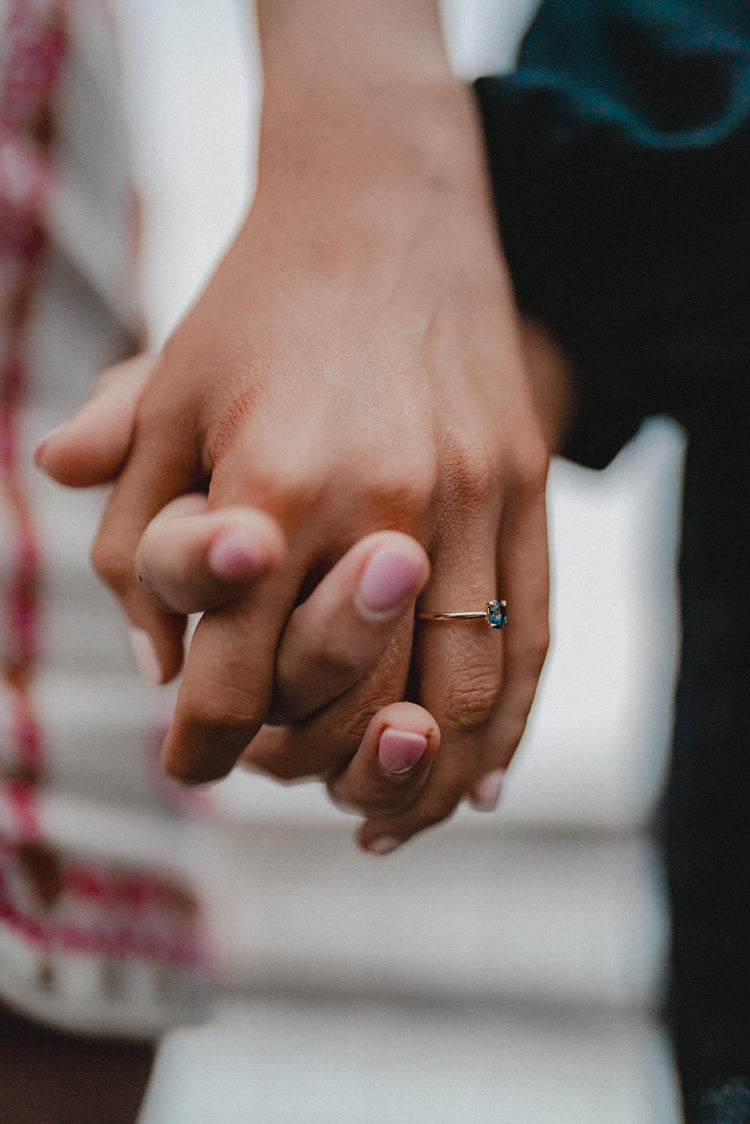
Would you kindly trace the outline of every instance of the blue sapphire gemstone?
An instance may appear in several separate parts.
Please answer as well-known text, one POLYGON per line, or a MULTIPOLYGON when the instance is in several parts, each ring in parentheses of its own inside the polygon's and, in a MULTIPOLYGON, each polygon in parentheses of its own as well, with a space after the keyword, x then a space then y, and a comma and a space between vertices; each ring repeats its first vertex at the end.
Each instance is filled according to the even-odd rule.
POLYGON ((487 607, 487 618, 488 622, 492 628, 501 629, 507 625, 508 620, 506 604, 504 601, 496 600, 491 600, 487 607))

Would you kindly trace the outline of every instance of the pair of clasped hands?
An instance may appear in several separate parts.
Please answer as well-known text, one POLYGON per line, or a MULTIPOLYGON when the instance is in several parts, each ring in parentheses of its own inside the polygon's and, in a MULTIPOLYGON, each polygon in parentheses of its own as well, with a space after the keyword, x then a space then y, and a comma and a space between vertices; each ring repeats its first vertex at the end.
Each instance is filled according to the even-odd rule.
MULTIPOLYGON (((321 778, 335 801, 363 815, 358 844, 373 854, 386 854, 423 829, 447 818, 465 797, 481 810, 495 807, 506 767, 524 730, 548 643, 548 579, 545 483, 556 410, 541 411, 533 371, 545 368, 532 333, 526 355, 496 229, 476 112, 469 93, 448 74, 432 22, 418 34, 422 63, 410 70, 408 97, 385 61, 362 81, 361 25, 346 23, 359 2, 331 2, 351 51, 336 54, 336 79, 326 77, 327 40, 304 4, 259 3, 266 85, 257 195, 242 227, 199 299, 157 357, 140 356, 105 372, 83 410, 38 445, 36 463, 56 480, 73 487, 114 484, 92 554, 95 568, 116 595, 130 624, 140 665, 159 684, 181 671, 187 614, 203 613, 190 644, 163 760, 168 774, 192 784, 219 779, 240 762, 280 779, 321 778), (501 633, 480 622, 415 621, 415 610, 479 610, 494 596, 507 599, 510 623, 501 633), (318 35, 318 65, 303 98, 280 75, 276 60, 289 54, 318 35), (341 72, 349 55, 361 61, 347 88, 341 72)), ((405 31, 403 1, 382 0, 379 28, 396 17, 402 45, 432 5, 419 2, 405 31)), ((366 59, 377 58, 375 30, 366 43, 366 59)))

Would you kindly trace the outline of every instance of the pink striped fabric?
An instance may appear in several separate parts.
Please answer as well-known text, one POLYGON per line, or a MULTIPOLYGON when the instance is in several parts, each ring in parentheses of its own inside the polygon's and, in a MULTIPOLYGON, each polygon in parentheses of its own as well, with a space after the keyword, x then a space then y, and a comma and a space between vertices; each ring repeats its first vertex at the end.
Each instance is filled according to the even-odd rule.
POLYGON ((116 70, 109 17, 100 0, 0 0, 0 998, 50 1022, 83 1030, 149 1034, 203 1011, 208 960, 201 912, 186 862, 180 863, 180 816, 193 809, 154 770, 154 743, 163 718, 137 684, 120 639, 121 623, 85 568, 99 500, 62 496, 35 475, 28 456, 35 437, 74 408, 98 369, 133 347, 135 209, 127 172, 127 147, 113 77, 116 70), (78 503, 73 518, 61 518, 62 506, 78 503), (96 645, 107 643, 106 660, 97 656, 96 645))

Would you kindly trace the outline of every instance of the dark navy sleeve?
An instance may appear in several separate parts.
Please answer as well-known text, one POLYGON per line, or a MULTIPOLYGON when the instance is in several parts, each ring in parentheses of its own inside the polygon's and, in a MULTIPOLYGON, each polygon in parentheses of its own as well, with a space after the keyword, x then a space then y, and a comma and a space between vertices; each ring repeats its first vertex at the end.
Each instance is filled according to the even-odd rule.
POLYGON ((579 384, 579 408, 567 455, 594 467, 605 465, 649 413, 668 413, 693 427, 713 395, 745 401, 750 368, 750 2, 740 0, 545 0, 525 39, 515 74, 480 79, 475 87, 483 120, 500 228, 520 306, 554 331, 573 357, 579 384))

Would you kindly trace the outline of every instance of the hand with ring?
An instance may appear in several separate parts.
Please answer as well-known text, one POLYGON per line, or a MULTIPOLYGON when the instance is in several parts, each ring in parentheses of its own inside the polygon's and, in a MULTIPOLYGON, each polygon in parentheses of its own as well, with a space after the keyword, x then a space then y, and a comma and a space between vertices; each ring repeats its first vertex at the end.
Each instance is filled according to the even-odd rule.
MULTIPOLYGON (((291 724, 331 706, 348 687, 369 674, 399 626, 409 629, 414 597, 427 566, 418 546, 401 535, 385 533, 361 541, 292 614, 277 655, 274 711, 278 721, 291 724), (379 597, 377 611, 367 610, 356 588, 370 569, 368 598, 379 597)), ((242 509, 209 512, 205 494, 193 494, 174 500, 151 521, 137 549, 136 570, 140 585, 168 616, 181 636, 187 613, 213 610, 240 597, 244 588, 281 563, 287 550, 279 527, 264 513, 242 509)), ((288 754, 298 740, 292 731, 267 726, 251 745, 244 761, 281 779, 322 775, 335 802, 370 817, 401 811, 414 802, 424 784, 441 737, 433 717, 414 703, 400 702, 374 714, 360 746, 341 769, 330 771, 330 759, 288 754)), ((40 448, 41 460, 56 479, 80 486, 106 482, 116 475, 128 452, 139 392, 154 361, 143 356, 112 369, 99 382, 89 403, 54 440, 40 448)), ((498 800, 503 770, 499 769, 482 776, 467 792, 477 810, 492 810, 498 800)), ((148 639, 144 653, 142 633, 133 644, 144 674, 157 682, 162 680, 148 639)), ((528 343, 541 337, 526 325, 525 338, 534 371, 541 370, 551 386, 549 358, 528 343)), ((399 841, 397 836, 365 835, 363 841, 376 853, 386 854, 399 841)), ((451 619, 453 615, 420 611, 417 618, 451 619)), ((508 621, 502 605, 494 627, 501 627, 508 621)), ((469 613, 467 618, 487 618, 492 603, 482 612, 469 613)))
MULTIPOLYGON (((250 510, 276 527, 252 563, 257 573, 234 598, 205 611, 191 644, 164 759, 170 772, 190 782, 219 778, 242 757, 278 775, 342 775, 361 747, 377 744, 377 715, 390 705, 420 705, 439 729, 442 742, 416 799, 401 812, 368 811, 360 842, 377 851, 448 817, 467 791, 482 801, 519 744, 549 639, 545 493, 548 448, 535 408, 510 287, 494 225, 476 111, 465 88, 448 74, 428 5, 418 5, 405 42, 421 59, 415 70, 387 81, 391 55, 370 38, 345 91, 346 112, 334 113, 342 82, 340 52, 321 40, 319 66, 329 58, 337 80, 321 83, 298 103, 287 77, 298 36, 317 36, 302 7, 260 4, 261 30, 268 64, 257 197, 242 228, 203 294, 151 367, 137 363, 139 390, 123 455, 105 473, 116 481, 93 553, 96 567, 117 595, 133 627, 148 636, 162 680, 174 676, 181 662, 183 618, 154 602, 159 577, 145 590, 137 579, 135 561, 143 533, 160 511, 187 494, 205 493, 206 520, 250 510), (370 667, 323 707, 307 704, 285 725, 276 682, 293 681, 305 696, 300 672, 318 643, 300 639, 335 600, 338 581, 345 590, 372 535, 406 535, 432 562, 419 607, 425 612, 472 611, 506 597, 513 620, 503 631, 477 621, 427 621, 405 614, 380 653, 366 647, 370 667), (361 66, 374 63, 384 91, 374 102, 361 86, 361 66), (280 666, 288 628, 307 655, 280 666), (284 43, 283 82, 274 51, 284 43)), ((75 485, 103 478, 101 448, 85 465, 71 445, 81 417, 43 444, 38 461, 56 478, 75 485)), ((375 32, 391 41, 389 19, 403 31, 403 4, 384 0, 375 32)), ((357 43, 368 13, 336 8, 357 43)), ((124 394, 116 374, 84 410, 96 412, 104 394, 124 394)))

